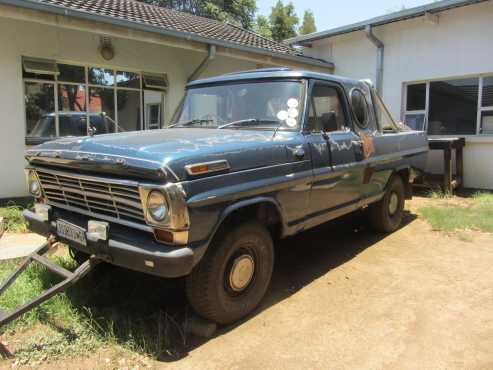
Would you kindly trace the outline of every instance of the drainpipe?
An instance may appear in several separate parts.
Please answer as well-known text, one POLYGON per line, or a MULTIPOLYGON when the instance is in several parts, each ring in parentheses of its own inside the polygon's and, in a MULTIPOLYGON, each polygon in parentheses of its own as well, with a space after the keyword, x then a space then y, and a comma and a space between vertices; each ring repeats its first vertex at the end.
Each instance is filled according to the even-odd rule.
POLYGON ((210 62, 210 61, 214 59, 216 54, 216 46, 214 45, 209 44, 208 47, 208 54, 195 70, 194 70, 188 78, 187 81, 188 82, 195 80, 203 72, 210 62))
POLYGON ((384 46, 383 42, 376 37, 373 32, 373 29, 371 25, 367 25, 365 29, 365 33, 367 38, 377 47, 377 55, 376 78, 376 89, 379 94, 382 95, 383 75, 384 53, 384 46))

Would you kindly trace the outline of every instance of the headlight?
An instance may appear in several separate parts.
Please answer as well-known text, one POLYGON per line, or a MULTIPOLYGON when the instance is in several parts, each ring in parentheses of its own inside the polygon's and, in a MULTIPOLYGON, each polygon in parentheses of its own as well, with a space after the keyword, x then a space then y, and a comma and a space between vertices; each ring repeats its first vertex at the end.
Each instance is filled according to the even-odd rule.
POLYGON ((28 187, 29 193, 33 196, 37 198, 41 196, 41 186, 34 171, 30 171, 28 177, 28 187))
POLYGON ((155 222, 162 222, 166 217, 168 213, 168 206, 166 198, 162 192, 154 190, 149 193, 147 200, 147 209, 149 214, 155 222))

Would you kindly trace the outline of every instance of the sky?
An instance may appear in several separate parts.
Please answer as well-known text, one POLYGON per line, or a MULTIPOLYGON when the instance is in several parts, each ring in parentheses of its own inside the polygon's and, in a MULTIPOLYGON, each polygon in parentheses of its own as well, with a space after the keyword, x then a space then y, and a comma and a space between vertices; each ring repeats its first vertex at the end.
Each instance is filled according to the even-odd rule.
MULTIPOLYGON (((335 0, 290 0, 294 5, 301 24, 302 15, 306 9, 311 9, 315 16, 316 25, 318 31, 322 31, 368 19, 388 13, 392 11, 397 11, 401 10, 402 6, 409 8, 426 4, 433 0, 335 0)), ((269 16, 272 7, 278 0, 257 0, 258 14, 269 16)), ((283 0, 285 5, 289 0, 283 0)))

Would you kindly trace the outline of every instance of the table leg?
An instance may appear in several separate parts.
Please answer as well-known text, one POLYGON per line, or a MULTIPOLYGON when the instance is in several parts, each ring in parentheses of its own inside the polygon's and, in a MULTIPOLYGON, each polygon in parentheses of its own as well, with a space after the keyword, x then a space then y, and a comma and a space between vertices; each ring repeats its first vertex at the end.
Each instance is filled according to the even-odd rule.
POLYGON ((452 163, 451 148, 446 148, 444 151, 444 172, 443 187, 443 191, 447 194, 451 194, 452 192, 452 163))

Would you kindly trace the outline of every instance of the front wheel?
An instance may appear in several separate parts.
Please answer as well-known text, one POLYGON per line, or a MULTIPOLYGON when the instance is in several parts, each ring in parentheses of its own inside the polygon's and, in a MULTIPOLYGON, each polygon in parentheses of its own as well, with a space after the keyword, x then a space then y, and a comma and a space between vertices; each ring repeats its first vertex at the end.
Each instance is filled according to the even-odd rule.
POLYGON ((203 259, 186 280, 186 291, 189 302, 195 311, 201 316, 221 324, 228 324, 236 321, 247 315, 255 309, 265 294, 271 279, 274 261, 274 252, 272 239, 267 229, 258 222, 252 221, 241 224, 230 230, 216 237, 203 259))
POLYGON ((402 222, 405 199, 405 193, 403 181, 400 176, 393 176, 390 180, 386 191, 382 199, 374 204, 369 205, 369 219, 372 226, 377 232, 390 233, 398 229, 402 222))

